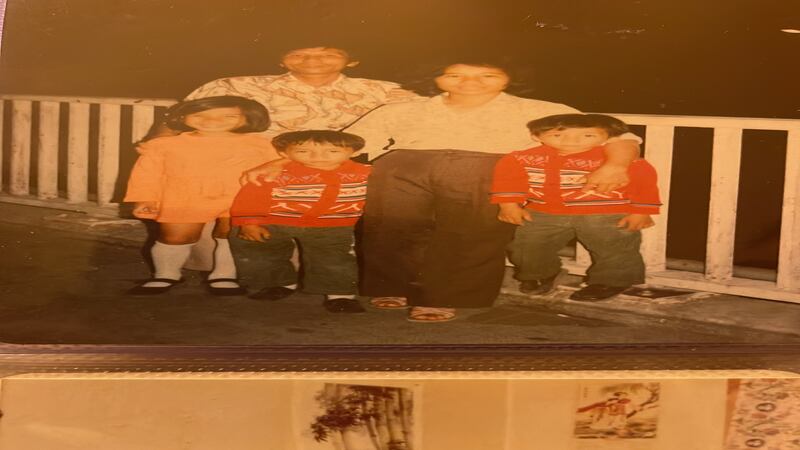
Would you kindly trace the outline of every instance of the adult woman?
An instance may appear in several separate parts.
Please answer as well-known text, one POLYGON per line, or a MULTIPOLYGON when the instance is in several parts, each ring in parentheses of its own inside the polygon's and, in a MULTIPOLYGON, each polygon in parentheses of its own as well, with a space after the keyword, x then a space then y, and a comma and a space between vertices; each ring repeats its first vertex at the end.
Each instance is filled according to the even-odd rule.
MULTIPOLYGON (((365 138, 370 159, 387 152, 387 144, 393 142, 388 153, 376 160, 369 183, 361 247, 363 254, 362 294, 372 296, 372 305, 389 308, 410 305, 409 320, 420 322, 446 321, 455 318, 455 307, 484 307, 492 304, 499 291, 504 271, 504 248, 513 236, 513 227, 498 221, 496 208, 487 201, 493 167, 502 154, 534 146, 525 125, 528 121, 549 115, 576 112, 573 108, 564 105, 512 96, 503 92, 510 80, 506 70, 493 65, 460 63, 447 66, 435 80, 443 94, 423 101, 383 106, 364 116, 346 130, 365 138)), ((608 163, 594 174, 593 189, 606 190, 625 183, 627 165, 638 153, 637 137, 628 135, 608 144, 608 163)))
MULTIPOLYGON (((505 153, 534 146, 525 125, 528 121, 549 115, 578 112, 565 105, 517 97, 504 93, 510 77, 503 68, 489 64, 460 63, 447 66, 434 80, 443 94, 425 100, 381 106, 345 129, 366 139, 365 151, 375 162, 368 189, 360 247, 362 254, 362 294, 373 297, 371 303, 376 307, 389 309, 410 306, 409 321, 438 322, 454 319, 456 307, 486 307, 492 304, 499 291, 504 271, 505 247, 513 235, 513 226, 497 220, 497 207, 489 203, 488 194, 494 164, 505 153)), ((607 145, 607 163, 590 176, 586 186, 602 192, 625 184, 627 166, 638 154, 638 139, 631 135, 624 135, 607 145)), ((277 164, 271 163, 246 173, 246 180, 257 183, 258 176, 269 174, 277 164)))

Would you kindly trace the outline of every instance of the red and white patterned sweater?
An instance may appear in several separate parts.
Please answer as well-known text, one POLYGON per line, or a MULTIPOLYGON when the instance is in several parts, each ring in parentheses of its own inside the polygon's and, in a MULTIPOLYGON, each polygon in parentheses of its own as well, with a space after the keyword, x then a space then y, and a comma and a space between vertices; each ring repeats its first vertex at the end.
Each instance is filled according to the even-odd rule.
POLYGON ((491 203, 525 203, 525 208, 547 213, 572 215, 585 214, 658 214, 660 204, 655 170, 647 161, 640 159, 633 161, 629 168, 630 183, 625 187, 603 194, 581 192, 583 185, 578 180, 601 166, 605 161, 604 147, 597 147, 583 152, 560 156, 555 148, 541 146, 510 153, 499 160, 495 168, 491 194, 491 203))
POLYGON ((270 224, 307 227, 328 227, 353 226, 362 214, 366 196, 367 180, 371 167, 351 161, 346 161, 339 168, 329 171, 310 168, 295 162, 290 162, 274 182, 264 183, 260 186, 249 184, 242 187, 235 199, 231 209, 232 223, 236 225, 255 224, 270 224))

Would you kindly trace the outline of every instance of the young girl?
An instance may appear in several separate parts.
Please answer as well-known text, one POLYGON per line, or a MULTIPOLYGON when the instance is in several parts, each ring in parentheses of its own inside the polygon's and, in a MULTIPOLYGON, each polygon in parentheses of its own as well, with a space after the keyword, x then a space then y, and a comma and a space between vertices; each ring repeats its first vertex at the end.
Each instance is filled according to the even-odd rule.
POLYGON ((151 251, 155 269, 154 277, 129 291, 135 295, 162 294, 181 281, 181 268, 189 256, 192 246, 198 241, 205 223, 216 219, 214 265, 207 282, 212 295, 241 295, 247 292, 238 284, 236 270, 227 238, 230 230, 229 208, 239 189, 238 179, 243 171, 279 157, 269 140, 257 134, 247 134, 266 130, 270 122, 267 110, 258 102, 236 96, 217 96, 182 102, 172 107, 167 113, 166 123, 171 128, 185 132, 175 136, 159 137, 140 143, 137 149, 140 155, 133 169, 124 201, 134 203, 133 213, 136 217, 156 220, 159 224, 158 238, 151 251))

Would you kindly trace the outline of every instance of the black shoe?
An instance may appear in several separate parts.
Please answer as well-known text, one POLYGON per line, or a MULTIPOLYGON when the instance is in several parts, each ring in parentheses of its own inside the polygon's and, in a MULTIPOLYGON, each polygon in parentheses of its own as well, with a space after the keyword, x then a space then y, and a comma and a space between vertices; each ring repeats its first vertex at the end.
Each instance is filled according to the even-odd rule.
POLYGON ((183 282, 183 279, 175 280, 176 279, 156 278, 152 278, 135 287, 130 289, 127 293, 130 295, 142 296, 149 295, 155 295, 164 293, 170 290, 175 285, 183 282), (150 282, 158 282, 169 283, 165 286, 146 286, 144 285, 150 282))
POLYGON ((248 298, 258 300, 276 301, 290 296, 295 293, 295 289, 293 289, 281 286, 276 287, 269 287, 262 289, 254 294, 248 296, 248 298))
POLYGON ((329 299, 327 297, 323 304, 324 308, 329 312, 334 313, 359 313, 366 311, 356 299, 344 298, 335 298, 329 299))
POLYGON ((550 292, 553 288, 555 279, 557 275, 543 279, 533 280, 523 280, 520 282, 519 289, 522 293, 538 295, 542 295, 550 292))
POLYGON ((568 299, 579 301, 597 301, 606 299, 618 295, 626 290, 631 286, 608 286, 600 284, 593 285, 589 285, 573 293, 568 299))
POLYGON ((247 289, 243 287, 238 285, 239 283, 238 279, 228 278, 219 278, 215 279, 209 279, 205 281, 208 285, 209 292, 213 295, 218 296, 242 296, 247 294, 247 289), (212 284, 218 282, 230 282, 238 284, 236 287, 217 287, 212 284))

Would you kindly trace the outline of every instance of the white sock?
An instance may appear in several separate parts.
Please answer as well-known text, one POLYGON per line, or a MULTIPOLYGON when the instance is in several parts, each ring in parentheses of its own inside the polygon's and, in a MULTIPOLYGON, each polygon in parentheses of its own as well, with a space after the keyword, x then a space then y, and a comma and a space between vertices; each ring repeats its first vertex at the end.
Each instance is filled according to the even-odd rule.
POLYGON ((298 284, 294 283, 296 284, 292 284, 283 286, 284 287, 290 289, 296 290, 298 286, 298 284))
POLYGON ((345 295, 347 294, 339 295, 336 294, 332 295, 326 295, 326 299, 330 300, 337 299, 355 299, 356 295, 345 295))
MULTIPOLYGON (((212 271, 208 276, 209 280, 228 278, 234 279, 237 278, 237 271, 229 243, 228 239, 214 238, 216 245, 214 251, 214 267, 212 271)), ((238 283, 226 281, 224 282, 214 282, 212 287, 219 288, 235 288, 239 287, 238 283)))
MULTIPOLYGON (((156 242, 151 250, 155 271, 154 278, 162 278, 178 280, 181 279, 181 268, 189 257, 191 249, 195 244, 183 244, 175 245, 156 242)), ((160 282, 147 282, 142 286, 149 287, 161 287, 168 286, 170 283, 160 282)))

